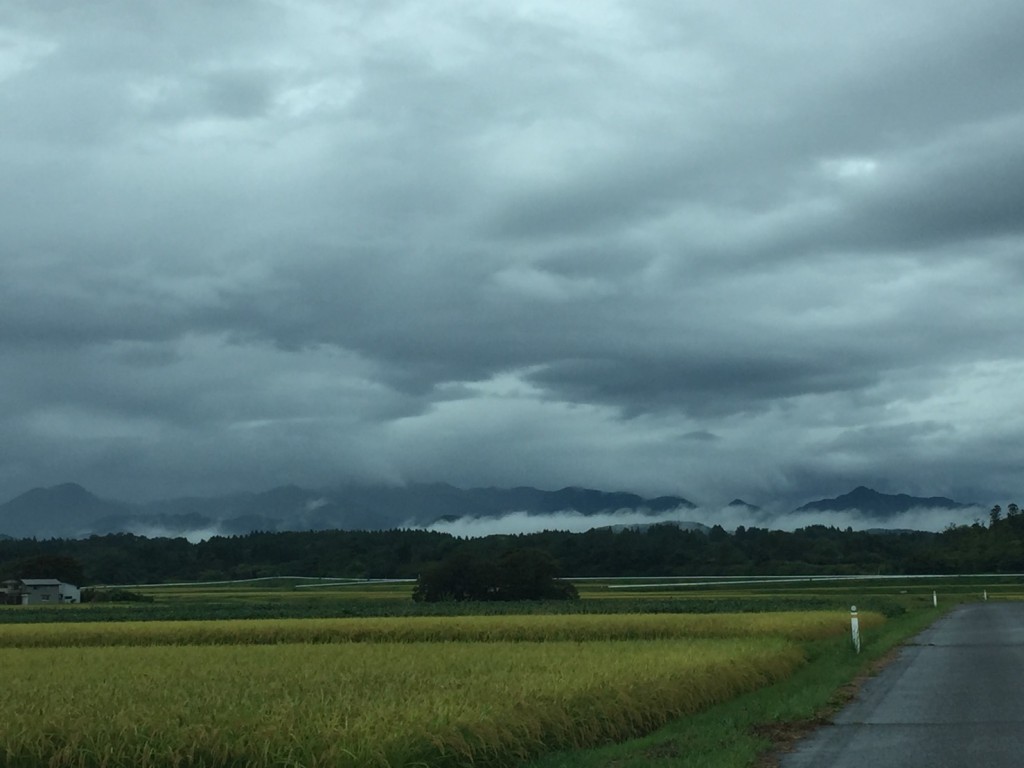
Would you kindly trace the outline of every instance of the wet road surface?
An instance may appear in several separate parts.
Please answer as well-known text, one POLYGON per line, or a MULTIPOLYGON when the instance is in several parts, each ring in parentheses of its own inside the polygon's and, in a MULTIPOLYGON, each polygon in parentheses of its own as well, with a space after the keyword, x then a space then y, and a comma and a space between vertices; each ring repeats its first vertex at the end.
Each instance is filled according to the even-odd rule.
POLYGON ((987 602, 960 606, 911 641, 878 676, 869 680, 853 702, 835 717, 833 723, 818 730, 781 759, 781 768, 1021 768, 1024 764, 1024 603, 987 602))

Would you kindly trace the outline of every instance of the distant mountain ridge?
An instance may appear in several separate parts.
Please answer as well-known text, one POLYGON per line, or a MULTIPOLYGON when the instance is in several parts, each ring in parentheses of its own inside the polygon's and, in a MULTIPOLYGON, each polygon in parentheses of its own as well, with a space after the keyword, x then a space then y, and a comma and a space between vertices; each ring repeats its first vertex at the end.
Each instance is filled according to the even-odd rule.
POLYGON ((762 507, 750 504, 742 499, 736 498, 727 504, 727 508, 739 509, 754 512, 760 512, 762 507))
POLYGON ((587 516, 625 511, 654 515, 677 509, 692 509, 696 506, 685 498, 673 496, 646 498, 636 494, 571 487, 549 492, 530 487, 462 489, 443 483, 390 486, 354 485, 312 490, 289 484, 258 493, 241 493, 211 498, 187 497, 137 504, 101 499, 73 482, 47 488, 34 489, 0 505, 0 533, 19 538, 77 538, 93 534, 130 532, 148 536, 231 535, 262 531, 346 529, 355 530, 378 530, 410 526, 425 527, 440 521, 501 516, 515 511, 535 515, 572 511, 587 516))
POLYGON ((48 488, 35 488, 11 500, 0 506, 0 532, 14 538, 53 538, 82 535, 87 532, 94 521, 106 516, 115 516, 127 514, 131 508, 128 504, 100 499, 76 483, 65 483, 48 488))
MULTIPOLYGON (((571 511, 586 516, 629 513, 632 519, 608 526, 614 530, 647 526, 634 518, 638 514, 655 518, 676 510, 697 509, 691 501, 677 495, 646 498, 637 494, 571 487, 548 491, 531 487, 462 489, 445 483, 415 484, 403 486, 347 485, 313 490, 289 484, 260 492, 246 492, 214 497, 184 497, 139 504, 99 498, 74 482, 32 490, 0 505, 0 536, 19 538, 78 538, 89 535, 127 532, 152 537, 239 535, 255 531, 376 530, 405 527, 421 527, 467 519, 498 518, 511 512, 539 516, 571 511)), ((914 509, 962 510, 974 506, 943 497, 917 497, 904 494, 883 494, 862 485, 838 497, 807 502, 793 513, 821 513, 821 522, 827 525, 829 513, 854 511, 887 524, 897 523, 900 515, 914 509)), ((735 499, 725 508, 754 515, 751 524, 764 526, 784 521, 741 499, 735 499)), ((703 524, 685 523, 686 527, 701 528, 703 524)), ((704 521, 709 527, 717 521, 704 521)))
POLYGON ((836 512, 856 510, 868 515, 881 518, 890 518, 913 509, 965 509, 976 505, 961 503, 945 497, 916 497, 905 494, 885 494, 863 486, 859 486, 849 493, 830 499, 824 499, 808 503, 796 509, 795 512, 836 512))

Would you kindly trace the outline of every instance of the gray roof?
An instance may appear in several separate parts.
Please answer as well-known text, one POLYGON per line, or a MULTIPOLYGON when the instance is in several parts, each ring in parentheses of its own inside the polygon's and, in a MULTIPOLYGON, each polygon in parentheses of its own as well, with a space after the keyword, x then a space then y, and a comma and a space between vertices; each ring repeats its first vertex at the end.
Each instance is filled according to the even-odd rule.
POLYGON ((20 582, 25 586, 57 586, 62 583, 56 579, 20 579, 20 582))

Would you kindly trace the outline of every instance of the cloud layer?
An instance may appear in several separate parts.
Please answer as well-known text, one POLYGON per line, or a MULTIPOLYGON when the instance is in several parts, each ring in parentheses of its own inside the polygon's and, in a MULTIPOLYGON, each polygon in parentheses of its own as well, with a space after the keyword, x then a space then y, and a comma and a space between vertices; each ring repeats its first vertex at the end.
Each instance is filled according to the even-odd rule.
MULTIPOLYGON (((677 523, 687 528, 694 523, 710 528, 718 524, 732 534, 738 526, 775 530, 792 531, 812 525, 825 525, 847 530, 906 530, 940 532, 951 526, 961 526, 987 520, 987 511, 979 506, 956 510, 944 509, 915 508, 902 513, 896 518, 885 519, 857 510, 818 512, 769 512, 727 506, 722 508, 685 508, 653 515, 640 512, 623 512, 598 515, 584 515, 571 511, 539 515, 512 513, 497 517, 461 518, 448 522, 442 521, 429 525, 426 529, 468 538, 549 531, 567 531, 578 533, 601 527, 638 527, 642 529, 661 523, 677 523)), ((190 534, 196 540, 210 536, 208 531, 190 534)))
POLYGON ((853 10, 811 1, 764 9, 738 3, 499 2, 258 2, 241 14, 229 4, 123 2, 12 5, 0 11, 0 349, 0 497, 72 479, 108 496, 143 498, 360 479, 487 485, 586 486, 682 495, 712 506, 739 495, 755 503, 804 501, 859 486, 983 502, 1013 497, 1024 458, 1021 328, 1024 324, 1024 46, 1024 5, 1006 1, 863 3, 853 10))

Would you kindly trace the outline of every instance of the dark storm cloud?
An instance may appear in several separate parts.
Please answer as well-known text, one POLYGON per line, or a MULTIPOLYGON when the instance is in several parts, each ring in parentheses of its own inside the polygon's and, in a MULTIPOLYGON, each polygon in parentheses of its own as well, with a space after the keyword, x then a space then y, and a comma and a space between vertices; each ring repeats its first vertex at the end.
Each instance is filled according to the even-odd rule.
POLYGON ((752 410, 762 410, 781 399, 824 392, 833 393, 865 388, 877 374, 860 372, 846 360, 828 359, 825 355, 786 360, 778 356, 762 357, 754 350, 731 359, 702 350, 695 354, 680 356, 678 360, 625 358, 617 360, 566 361, 547 367, 530 378, 577 401, 594 402, 610 401, 619 404, 626 413, 677 408, 699 415, 720 415, 752 410))
POLYGON ((408 3, 81 3, 11 5, 0 11, 0 232, 0 496, 71 479, 107 494, 152 495, 359 478, 493 485, 587 485, 683 495, 711 505, 739 496, 755 503, 802 501, 872 482, 885 491, 985 498, 1013 491, 1022 454, 1020 409, 1024 155, 1021 148, 1024 9, 1014 2, 761 6, 730 2, 632 5, 609 1, 560 4, 443 3, 439 10, 408 3))
POLYGON ((965 139, 951 141, 917 154, 914 165, 915 174, 909 166, 887 187, 857 203, 854 213, 867 240, 878 238, 884 246, 908 247, 961 243, 1021 234, 1024 228, 1019 212, 1024 204, 1024 193, 1019 182, 1024 170, 1024 149, 1011 139, 1024 128, 1024 116, 1005 124, 988 127, 965 139))

